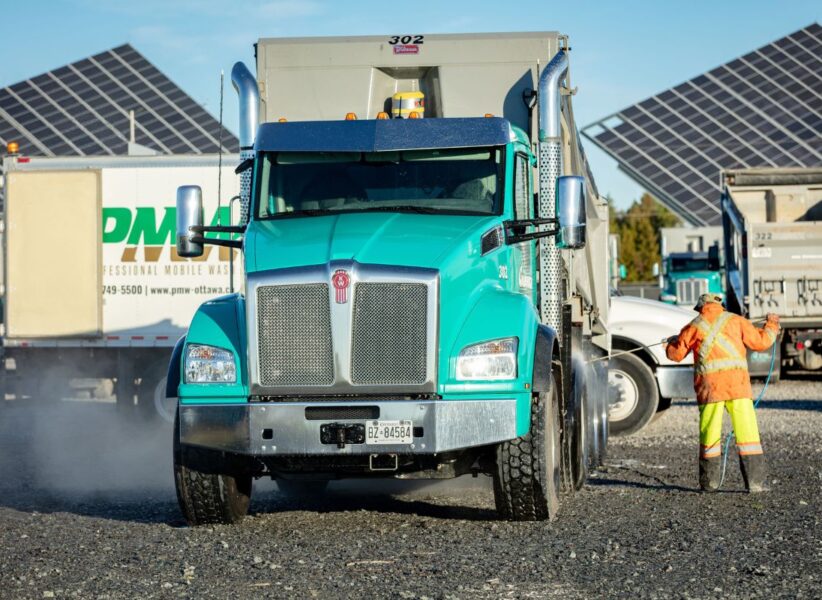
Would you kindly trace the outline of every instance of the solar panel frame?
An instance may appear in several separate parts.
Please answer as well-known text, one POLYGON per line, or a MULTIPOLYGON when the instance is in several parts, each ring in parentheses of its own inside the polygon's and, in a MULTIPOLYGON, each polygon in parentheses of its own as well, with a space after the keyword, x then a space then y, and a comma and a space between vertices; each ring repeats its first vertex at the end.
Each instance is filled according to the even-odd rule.
POLYGON ((0 89, 0 142, 19 141, 22 153, 34 156, 123 155, 128 152, 129 110, 136 112, 135 142, 161 153, 174 154, 219 153, 221 137, 223 152, 239 152, 239 140, 212 116, 134 48, 125 44, 0 89))
POLYGON ((688 222, 699 225, 717 224, 720 220, 719 205, 719 173, 722 169, 761 166, 813 166, 822 164, 822 27, 815 23, 626 108, 583 129, 585 137, 616 159, 620 168, 647 188, 688 222), (617 125, 607 126, 615 118, 620 119, 617 125))

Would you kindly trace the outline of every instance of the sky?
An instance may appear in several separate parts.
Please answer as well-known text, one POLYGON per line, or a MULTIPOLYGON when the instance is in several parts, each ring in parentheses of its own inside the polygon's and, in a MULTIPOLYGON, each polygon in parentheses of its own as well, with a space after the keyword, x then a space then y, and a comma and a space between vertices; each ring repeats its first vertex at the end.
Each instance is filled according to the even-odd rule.
MULTIPOLYGON (((505 2, 485 0, 417 0, 413 2, 358 0, 46 0, 33 2, 0 0, 2 18, 0 31, 0 88, 128 42, 216 117, 219 109, 221 69, 226 73, 224 120, 230 130, 237 131, 237 102, 228 78, 233 63, 243 59, 253 71, 253 44, 261 37, 374 35, 524 31, 559 31, 570 36, 573 85, 579 89, 574 99, 576 119, 580 128, 743 54, 822 19, 822 3, 818 0, 725 0, 678 2, 667 0, 594 0, 574 2, 523 0, 505 2)), ((617 168, 616 163, 589 142, 586 147, 600 192, 613 198, 618 208, 626 208, 642 194, 642 188, 617 168)))

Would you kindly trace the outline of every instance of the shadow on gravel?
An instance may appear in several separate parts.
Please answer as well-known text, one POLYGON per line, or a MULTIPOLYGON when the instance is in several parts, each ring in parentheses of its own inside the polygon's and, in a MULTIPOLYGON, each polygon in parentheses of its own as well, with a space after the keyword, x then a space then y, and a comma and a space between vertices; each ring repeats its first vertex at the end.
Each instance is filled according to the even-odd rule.
POLYGON ((329 491, 320 498, 309 500, 295 500, 281 497, 266 499, 262 499, 253 506, 254 513, 258 515, 296 511, 307 511, 321 513, 335 513, 361 511, 376 513, 414 516, 445 520, 486 521, 499 520, 495 510, 466 506, 457 506, 446 504, 436 504, 427 500, 392 496, 365 496, 339 495, 329 491))
POLYGON ((84 496, 81 500, 55 496, 36 490, 27 490, 16 497, 8 497, 0 499, 0 507, 11 509, 26 513, 51 514, 71 514, 76 516, 144 524, 164 524, 174 527, 186 526, 179 511, 176 501, 145 497, 113 498, 107 495, 96 498, 92 496, 84 496))
POLYGON ((674 491, 692 493, 700 493, 699 489, 664 483, 646 483, 634 481, 616 479, 602 478, 599 478, 588 481, 586 485, 597 487, 623 487, 649 489, 674 491))
POLYGON ((770 400, 764 399, 760 401, 758 408, 761 409, 799 410, 806 411, 822 411, 822 402, 814 400, 770 400))

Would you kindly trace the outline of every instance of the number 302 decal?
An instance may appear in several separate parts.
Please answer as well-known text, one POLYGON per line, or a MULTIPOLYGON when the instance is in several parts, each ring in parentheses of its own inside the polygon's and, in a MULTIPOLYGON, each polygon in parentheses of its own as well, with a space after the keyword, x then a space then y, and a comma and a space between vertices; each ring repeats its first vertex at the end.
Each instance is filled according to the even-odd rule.
POLYGON ((400 36, 396 35, 389 38, 388 43, 392 45, 401 44, 420 44, 424 43, 424 35, 408 35, 400 36))

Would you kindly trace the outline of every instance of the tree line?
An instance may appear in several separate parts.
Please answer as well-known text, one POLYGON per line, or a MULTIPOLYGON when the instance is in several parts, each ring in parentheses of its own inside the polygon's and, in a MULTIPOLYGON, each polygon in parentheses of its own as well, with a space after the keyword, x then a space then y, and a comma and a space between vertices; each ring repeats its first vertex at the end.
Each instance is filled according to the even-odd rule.
POLYGON ((626 211, 617 211, 609 198, 610 232, 619 235, 619 263, 625 265, 627 272, 625 282, 645 282, 653 280, 653 263, 660 263, 660 228, 682 225, 680 219, 673 213, 647 193, 643 193, 639 201, 634 201, 626 211))

